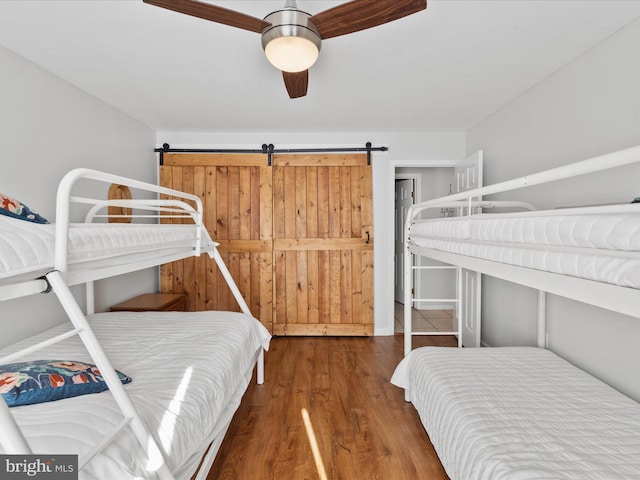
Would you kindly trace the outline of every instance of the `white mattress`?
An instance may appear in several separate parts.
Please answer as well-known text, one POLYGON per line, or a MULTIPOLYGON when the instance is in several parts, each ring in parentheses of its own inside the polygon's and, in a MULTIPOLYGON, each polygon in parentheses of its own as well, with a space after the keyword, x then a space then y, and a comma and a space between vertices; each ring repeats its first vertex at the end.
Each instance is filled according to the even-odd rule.
POLYGON ((547 350, 530 347, 459 349, 430 347, 413 350, 398 366, 391 381, 398 386, 409 388, 412 401, 447 473, 454 480, 512 480, 545 479, 611 480, 640 478, 640 405, 547 350))
MULTIPOLYGON (((268 348, 270 336, 266 329, 256 320, 245 314, 230 312, 145 312, 141 313, 124 312, 98 314, 91 317, 90 322, 113 366, 134 379, 124 387, 129 397, 163 450, 167 453, 169 466, 178 478, 188 478, 197 465, 204 448, 216 437, 223 435, 231 415, 237 407, 249 380, 258 348, 268 348)), ((110 393, 104 392, 42 404, 16 407, 11 410, 35 453, 83 453, 99 440, 100 435, 114 427, 122 418, 110 393)), ((123 480, 137 478, 157 478, 146 470, 146 461, 139 460, 140 448, 127 428, 120 436, 118 442, 107 447, 104 453, 94 459, 80 475, 80 479, 123 480)), ((32 359, 61 359, 91 361, 77 337, 26 357, 32 359)), ((68 324, 37 336, 41 338, 70 329, 68 324)), ((11 347, 11 351, 17 350, 24 342, 11 347)), ((5 349, 0 356, 9 352, 5 349)))
POLYGON ((640 289, 640 212, 634 213, 573 215, 569 214, 545 216, 543 212, 526 212, 517 214, 484 214, 471 217, 440 219, 415 222, 411 228, 411 243, 423 247, 541 270, 640 289))
MULTIPOLYGON (((69 233, 69 264, 74 265, 126 256, 143 252, 149 255, 153 255, 160 251, 168 251, 191 247, 195 244, 196 230, 193 225, 123 224, 72 224, 69 233)), ((45 272, 53 267, 54 261, 55 229, 54 224, 37 224, 0 215, 0 279, 7 278, 31 272, 45 272)))

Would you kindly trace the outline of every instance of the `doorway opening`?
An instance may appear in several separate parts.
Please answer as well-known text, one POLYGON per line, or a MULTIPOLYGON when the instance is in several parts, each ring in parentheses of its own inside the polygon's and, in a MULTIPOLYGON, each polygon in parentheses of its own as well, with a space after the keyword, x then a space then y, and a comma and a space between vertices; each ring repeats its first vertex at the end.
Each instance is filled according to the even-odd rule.
MULTIPOLYGON (((394 294, 394 333, 398 334, 404 332, 403 308, 405 287, 403 270, 405 246, 404 241, 404 228, 407 210, 412 204, 447 195, 454 181, 454 167, 395 167, 395 201, 394 294)), ((412 322, 414 330, 427 331, 451 331, 456 314, 451 304, 445 304, 418 302, 412 309, 412 322)), ((453 298, 455 294, 455 275, 452 271, 440 270, 427 273, 414 273, 414 296, 418 298, 453 298)), ((438 209, 422 213, 423 218, 434 218, 440 216, 438 209)), ((419 265, 439 264, 440 263, 419 257, 419 265)))

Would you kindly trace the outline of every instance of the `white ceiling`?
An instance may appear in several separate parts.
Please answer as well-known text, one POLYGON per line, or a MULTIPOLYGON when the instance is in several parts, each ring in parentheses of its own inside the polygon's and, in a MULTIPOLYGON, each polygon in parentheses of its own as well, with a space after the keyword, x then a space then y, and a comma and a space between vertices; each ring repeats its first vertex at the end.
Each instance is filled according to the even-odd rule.
MULTIPOLYGON (((463 131, 640 16, 640 0, 429 0, 427 10, 380 27, 324 41, 318 62, 310 70, 309 94, 302 99, 289 100, 280 73, 268 63, 262 51, 259 34, 214 23, 143 4, 141 0, 1 1, 0 6, 0 44, 73 84, 158 131, 463 131)), ((234 1, 210 1, 260 18, 284 5, 284 0, 234 1)), ((297 0, 300 8, 313 14, 346 1, 297 0)))

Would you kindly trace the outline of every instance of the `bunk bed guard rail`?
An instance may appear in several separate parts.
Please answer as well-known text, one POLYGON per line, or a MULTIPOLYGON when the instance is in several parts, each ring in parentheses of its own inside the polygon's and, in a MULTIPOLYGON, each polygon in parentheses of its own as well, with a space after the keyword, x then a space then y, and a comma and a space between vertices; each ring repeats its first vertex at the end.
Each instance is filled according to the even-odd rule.
POLYGON ((145 218, 160 219, 191 218, 194 223, 196 239, 195 254, 199 255, 202 247, 203 217, 203 207, 201 199, 195 195, 164 187, 120 176, 84 168, 78 168, 67 173, 60 182, 57 193, 56 234, 54 261, 56 270, 67 272, 68 242, 70 219, 70 210, 72 203, 92 205, 85 217, 85 222, 91 222, 98 218, 104 218, 108 216, 98 213, 109 206, 132 207, 142 211, 154 212, 149 214, 131 214, 131 218, 145 218), (108 200, 71 195, 73 190, 79 182, 89 180, 110 184, 122 184, 154 195, 159 198, 136 200, 108 200), (174 199, 161 199, 159 195, 166 195, 174 199), (195 204, 195 208, 186 202, 190 201, 195 204))

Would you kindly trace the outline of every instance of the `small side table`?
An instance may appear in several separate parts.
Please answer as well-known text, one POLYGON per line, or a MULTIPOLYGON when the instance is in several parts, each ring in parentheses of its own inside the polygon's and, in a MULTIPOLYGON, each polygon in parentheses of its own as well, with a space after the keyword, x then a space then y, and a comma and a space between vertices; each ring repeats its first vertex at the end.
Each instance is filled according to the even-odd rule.
POLYGON ((133 311, 137 312, 148 311, 184 311, 184 294, 162 293, 156 293, 154 294, 143 294, 110 307, 111 312, 122 311, 133 311))

